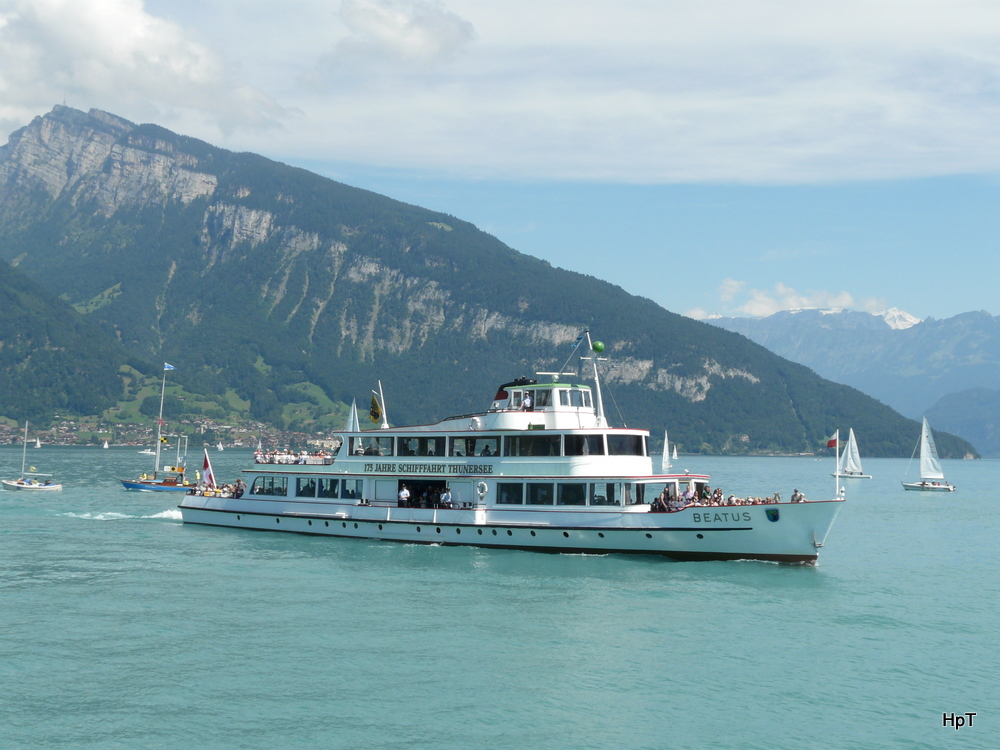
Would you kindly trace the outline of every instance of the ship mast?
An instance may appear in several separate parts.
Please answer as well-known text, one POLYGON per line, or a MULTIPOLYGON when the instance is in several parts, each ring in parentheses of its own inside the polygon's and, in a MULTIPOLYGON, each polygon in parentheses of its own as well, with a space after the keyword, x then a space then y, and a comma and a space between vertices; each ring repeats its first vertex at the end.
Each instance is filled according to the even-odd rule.
POLYGON ((607 358, 596 356, 604 351, 604 344, 600 341, 592 342, 588 328, 578 338, 573 351, 559 370, 560 373, 576 353, 582 343, 586 340, 589 351, 593 352, 595 356, 587 357, 581 357, 582 361, 592 362, 595 385, 595 404, 598 427, 608 427, 605 416, 597 361, 607 361, 607 358))

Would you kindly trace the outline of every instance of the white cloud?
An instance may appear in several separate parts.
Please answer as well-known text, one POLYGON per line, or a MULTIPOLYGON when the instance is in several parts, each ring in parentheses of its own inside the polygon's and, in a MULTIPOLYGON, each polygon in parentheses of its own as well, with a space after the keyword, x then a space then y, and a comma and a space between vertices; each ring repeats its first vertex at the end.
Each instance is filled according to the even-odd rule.
POLYGON ((201 112, 223 129, 274 124, 280 109, 267 96, 245 84, 231 81, 223 61, 204 45, 192 42, 180 25, 147 13, 141 0, 0 0, 0 100, 0 116, 4 121, 39 114, 65 98, 67 103, 105 108, 130 117, 142 112, 161 117, 170 109, 187 109, 201 112))
POLYGON ((343 0, 341 7, 341 18, 352 34, 339 42, 336 55, 372 57, 403 63, 427 64, 449 59, 461 48, 471 42, 475 35, 472 23, 445 9, 440 3, 422 2, 418 0, 343 0))
POLYGON ((746 282, 726 278, 717 290, 722 305, 717 313, 709 313, 703 308, 694 308, 683 313, 690 318, 704 319, 716 314, 731 316, 765 317, 783 310, 812 309, 859 309, 870 312, 875 312, 886 308, 885 300, 871 298, 857 299, 847 291, 834 292, 815 290, 802 293, 778 281, 771 289, 760 289, 752 288, 745 292, 746 282))
POLYGON ((1000 108, 1000 6, 992 0, 812 0, 699 0, 568 0, 484 2, 480 0, 342 0, 293 0, 279 4, 253 0, 0 0, 0 119, 18 125, 67 96, 71 105, 103 107, 130 119, 149 118, 232 148, 256 150, 289 160, 351 161, 471 177, 639 182, 813 182, 987 172, 1000 169, 1000 141, 994 137, 1000 108), (285 126, 278 137, 233 128, 275 121, 285 126))
POLYGON ((745 286, 747 282, 735 280, 730 278, 725 278, 717 291, 720 299, 724 302, 730 302, 735 299, 745 286))

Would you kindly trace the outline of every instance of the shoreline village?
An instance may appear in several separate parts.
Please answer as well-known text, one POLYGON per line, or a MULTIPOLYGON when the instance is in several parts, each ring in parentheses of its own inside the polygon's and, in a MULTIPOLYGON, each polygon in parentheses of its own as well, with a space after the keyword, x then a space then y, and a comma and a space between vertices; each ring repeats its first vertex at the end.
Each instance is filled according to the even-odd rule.
POLYGON ((654 470, 654 457, 663 468, 669 462, 650 455, 648 430, 610 426, 605 416, 600 378, 603 344, 582 333, 560 370, 501 384, 486 411, 450 417, 433 424, 393 427, 387 421, 384 393, 373 391, 370 415, 380 428, 361 431, 355 403, 336 450, 319 454, 258 454, 254 468, 244 471, 245 490, 234 492, 200 489, 185 496, 179 506, 185 523, 441 545, 467 545, 552 552, 654 554, 677 560, 722 560, 745 559, 814 565, 845 498, 839 490, 830 500, 807 501, 797 490, 787 502, 777 493, 763 497, 738 498, 711 487, 709 475, 654 470))

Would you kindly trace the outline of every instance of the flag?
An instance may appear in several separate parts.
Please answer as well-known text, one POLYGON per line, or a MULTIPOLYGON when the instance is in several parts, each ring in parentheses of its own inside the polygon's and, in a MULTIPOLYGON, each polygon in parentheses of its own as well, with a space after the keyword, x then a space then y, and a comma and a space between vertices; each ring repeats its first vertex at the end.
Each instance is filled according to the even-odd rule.
POLYGON ((834 434, 834 435, 829 438, 827 442, 826 447, 830 448, 837 447, 839 440, 839 428, 834 434))
POLYGON ((175 370, 176 370, 176 367, 167 363, 164 363, 164 368, 163 366, 164 371, 175 370))
POLYGON ((204 450, 203 477, 205 485, 212 488, 216 488, 216 485, 207 449, 207 446, 204 450))
POLYGON ((382 410, 378 400, 377 395, 373 394, 370 409, 370 420, 376 423, 380 421, 382 416, 382 410))

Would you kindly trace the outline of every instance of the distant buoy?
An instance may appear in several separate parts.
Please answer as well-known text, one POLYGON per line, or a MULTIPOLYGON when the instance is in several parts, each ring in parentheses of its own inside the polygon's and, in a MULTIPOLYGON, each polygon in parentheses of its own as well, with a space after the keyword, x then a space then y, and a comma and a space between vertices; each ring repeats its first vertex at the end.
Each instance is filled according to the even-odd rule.
POLYGON ((597 353, 600 353, 604 351, 605 345, 600 341, 595 341, 592 345, 592 350, 597 353))

